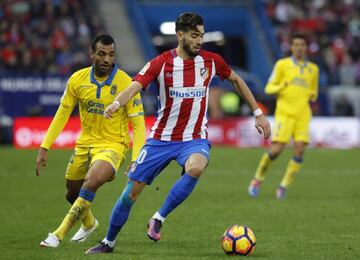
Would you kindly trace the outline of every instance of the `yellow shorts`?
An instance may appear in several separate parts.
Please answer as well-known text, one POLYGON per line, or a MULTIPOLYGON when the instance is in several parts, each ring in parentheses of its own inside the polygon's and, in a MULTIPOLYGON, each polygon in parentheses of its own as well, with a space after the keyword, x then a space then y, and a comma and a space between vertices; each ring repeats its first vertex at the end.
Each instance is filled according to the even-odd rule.
POLYGON ((273 134, 272 141, 274 142, 289 143, 291 138, 296 142, 302 142, 309 143, 310 137, 309 129, 310 119, 305 119, 286 116, 275 116, 275 127, 273 130, 273 134))
POLYGON ((85 179, 86 174, 88 170, 91 166, 96 160, 101 160, 106 161, 110 163, 114 169, 115 174, 123 162, 127 151, 128 151, 128 146, 123 144, 115 144, 107 145, 103 147, 80 147, 76 146, 73 154, 70 159, 66 172, 65 177, 68 180, 81 180, 85 179))

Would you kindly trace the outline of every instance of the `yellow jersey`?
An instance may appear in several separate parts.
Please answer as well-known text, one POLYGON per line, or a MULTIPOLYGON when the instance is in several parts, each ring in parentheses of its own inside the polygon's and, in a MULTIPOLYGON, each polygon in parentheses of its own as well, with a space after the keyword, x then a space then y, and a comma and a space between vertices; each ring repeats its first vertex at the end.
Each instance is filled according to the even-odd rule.
MULTIPOLYGON (((61 100, 59 108, 53 120, 41 145, 41 147, 48 149, 51 147, 55 140, 64 127, 76 104, 79 104, 79 109, 82 131, 77 141, 77 146, 86 147, 98 147, 115 142, 120 143, 129 144, 130 139, 128 125, 130 120, 132 125, 131 117, 141 116, 142 122, 144 113, 140 93, 135 96, 125 107, 121 107, 117 112, 113 114, 113 118, 107 119, 103 118, 103 113, 106 107, 112 103, 117 95, 131 84, 132 80, 125 72, 121 70, 115 65, 110 75, 104 78, 96 78, 93 67, 88 67, 75 72, 69 79, 65 90, 61 100)), ((140 146, 135 150, 139 151, 145 140, 145 127, 141 125, 140 129, 134 129, 134 139, 137 137, 135 131, 141 132, 139 140, 134 140, 134 146, 140 146)), ((133 159, 137 156, 133 154, 133 159)))
POLYGON ((318 95, 318 91, 319 69, 317 65, 309 61, 305 61, 300 64, 293 57, 289 57, 278 60, 275 65, 272 73, 265 88, 265 94, 276 94, 277 96, 275 115, 284 115, 297 117, 299 116, 307 118, 311 118, 311 109, 308 101, 316 101, 318 95))

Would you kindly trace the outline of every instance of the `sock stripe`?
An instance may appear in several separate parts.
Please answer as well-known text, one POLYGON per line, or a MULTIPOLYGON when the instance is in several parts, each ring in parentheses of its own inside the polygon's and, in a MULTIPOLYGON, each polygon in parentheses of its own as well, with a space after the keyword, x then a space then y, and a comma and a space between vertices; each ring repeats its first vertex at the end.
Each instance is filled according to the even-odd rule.
POLYGON ((294 156, 293 159, 296 163, 302 163, 303 161, 304 160, 300 157, 298 157, 294 156))
POLYGON ((95 196, 95 192, 93 192, 89 190, 82 188, 79 193, 79 197, 80 197, 86 200, 91 202, 93 201, 95 196))

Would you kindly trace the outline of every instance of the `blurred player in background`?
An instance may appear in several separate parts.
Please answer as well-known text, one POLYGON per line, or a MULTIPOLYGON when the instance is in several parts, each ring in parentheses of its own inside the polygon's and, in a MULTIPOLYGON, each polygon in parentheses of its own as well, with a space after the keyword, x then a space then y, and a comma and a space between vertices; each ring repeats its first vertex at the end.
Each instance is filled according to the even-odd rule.
POLYGON ((87 254, 108 253, 113 251, 117 234, 126 222, 132 206, 146 185, 150 185, 156 177, 172 160, 176 160, 185 170, 181 178, 175 183, 162 206, 149 221, 147 236, 154 241, 160 240, 160 230, 166 217, 190 195, 209 162, 210 145, 207 139, 207 115, 209 83, 215 74, 231 82, 247 101, 255 115, 255 126, 267 139, 270 134, 270 127, 269 123, 259 108, 251 92, 245 83, 225 62, 222 57, 217 54, 201 50, 204 32, 204 25, 202 17, 194 13, 183 13, 176 19, 176 31, 178 39, 178 44, 177 48, 163 53, 149 62, 145 66, 134 78, 132 85, 126 90, 118 95, 113 104, 106 108, 104 116, 111 119, 115 112, 126 104, 152 81, 157 80, 160 106, 158 112, 158 116, 147 142, 140 152, 135 165, 129 173, 129 181, 122 194, 113 209, 107 234, 103 241, 86 252, 87 254))
POLYGON ((115 43, 111 36, 103 34, 98 36, 93 40, 91 57, 94 65, 75 72, 69 79, 58 110, 41 145, 36 162, 36 171, 38 176, 41 166, 45 167, 47 162, 47 153, 67 122, 75 105, 79 103, 80 115, 82 130, 74 151, 67 168, 65 176, 67 190, 66 199, 73 205, 59 227, 39 244, 45 247, 58 247, 61 241, 77 220, 81 219, 82 225, 76 234, 72 237, 72 241, 83 241, 99 226, 90 209, 97 189, 106 182, 113 179, 116 172, 124 160, 130 141, 128 125, 129 120, 134 130, 134 140, 132 154, 132 161, 134 161, 145 141, 145 125, 140 94, 134 95, 129 103, 114 114, 112 119, 108 120, 103 117, 105 107, 111 104, 116 96, 131 84, 131 78, 114 64, 115 54, 115 43))
POLYGON ((271 164, 284 149, 292 137, 294 141, 294 147, 293 158, 289 161, 284 175, 279 186, 276 191, 276 198, 283 199, 289 186, 292 182, 296 173, 300 170, 303 160, 304 151, 306 146, 309 142, 309 126, 312 115, 309 101, 316 101, 318 94, 318 88, 319 70, 317 65, 306 60, 307 44, 305 36, 300 34, 295 34, 292 38, 290 51, 291 50, 292 56, 277 61, 265 89, 266 94, 274 94, 277 98, 275 114, 275 127, 271 146, 268 152, 263 155, 256 171, 254 179, 252 180, 248 189, 250 196, 254 197, 258 196, 260 187, 265 178, 266 171, 271 164))

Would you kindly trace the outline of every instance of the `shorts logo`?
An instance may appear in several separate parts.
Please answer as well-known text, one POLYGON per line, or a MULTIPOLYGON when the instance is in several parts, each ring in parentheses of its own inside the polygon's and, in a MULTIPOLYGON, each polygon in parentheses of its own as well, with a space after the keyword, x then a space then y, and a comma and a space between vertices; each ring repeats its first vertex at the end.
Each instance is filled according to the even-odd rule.
POLYGON ((200 73, 201 77, 205 80, 208 78, 209 74, 209 69, 205 67, 204 68, 200 68, 200 73))
POLYGON ((207 154, 209 154, 208 151, 207 151, 204 149, 200 150, 207 154))
POLYGON ((115 95, 117 91, 117 87, 118 89, 117 85, 112 85, 111 88, 110 93, 111 95, 115 95))
POLYGON ((134 172, 136 170, 137 164, 136 163, 132 163, 130 167, 129 172, 134 172))
POLYGON ((173 88, 175 87, 169 88, 169 96, 172 98, 201 98, 206 96, 206 87, 202 86, 203 87, 187 87, 173 88))

